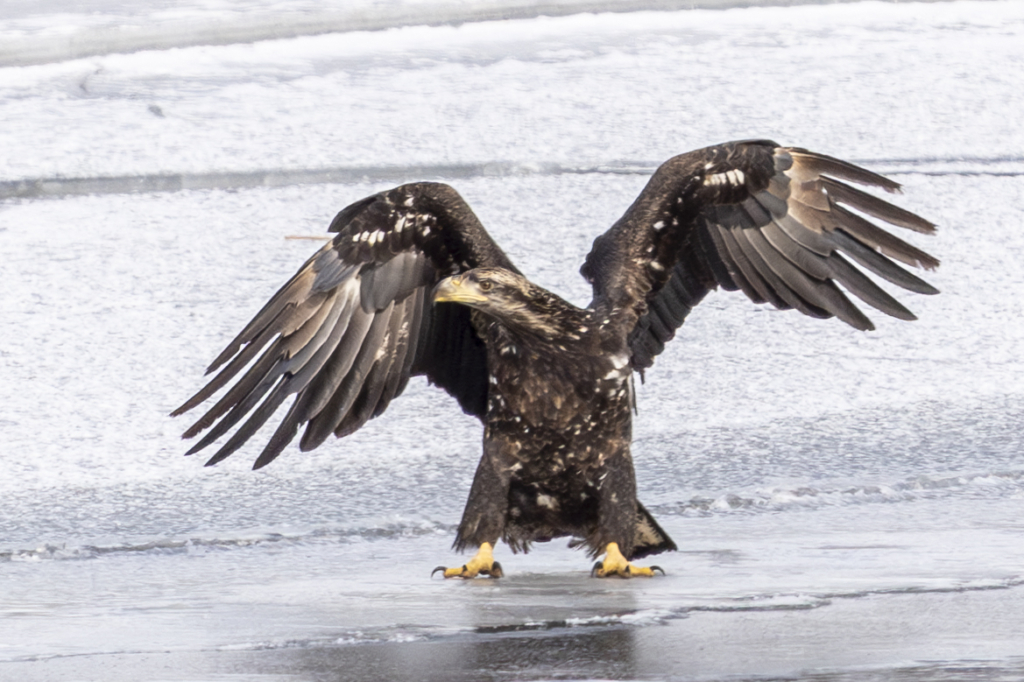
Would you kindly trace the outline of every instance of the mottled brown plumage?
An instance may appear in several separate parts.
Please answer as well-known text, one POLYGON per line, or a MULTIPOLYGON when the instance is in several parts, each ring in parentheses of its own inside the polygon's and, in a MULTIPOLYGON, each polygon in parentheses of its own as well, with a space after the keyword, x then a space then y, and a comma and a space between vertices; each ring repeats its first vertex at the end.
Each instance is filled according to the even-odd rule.
POLYGON ((289 397, 294 401, 254 465, 261 468, 278 456, 304 424, 301 449, 318 447, 330 434, 345 436, 384 411, 412 375, 423 375, 456 397, 464 410, 480 418, 485 427, 484 450, 456 538, 456 547, 479 546, 490 562, 490 546, 502 538, 516 551, 527 550, 531 542, 568 535, 597 555, 614 542, 627 559, 676 548, 638 501, 631 453, 632 373, 646 370, 700 300, 713 288, 743 291, 751 300, 821 318, 835 316, 859 330, 874 326, 843 291, 896 318, 915 317, 852 263, 905 289, 930 295, 936 290, 892 261, 930 269, 939 261, 875 225, 871 218, 919 232, 933 232, 932 223, 845 183, 852 182, 895 192, 900 186, 886 178, 834 158, 761 140, 719 145, 677 156, 662 165, 623 217, 595 241, 581 272, 594 288, 592 304, 581 310, 522 277, 452 187, 434 183, 407 184, 356 202, 339 213, 329 229, 338 234, 277 293, 209 368, 221 373, 173 414, 189 410, 235 382, 185 436, 211 429, 188 454, 203 449, 247 419, 208 461, 215 464, 239 448, 289 397))

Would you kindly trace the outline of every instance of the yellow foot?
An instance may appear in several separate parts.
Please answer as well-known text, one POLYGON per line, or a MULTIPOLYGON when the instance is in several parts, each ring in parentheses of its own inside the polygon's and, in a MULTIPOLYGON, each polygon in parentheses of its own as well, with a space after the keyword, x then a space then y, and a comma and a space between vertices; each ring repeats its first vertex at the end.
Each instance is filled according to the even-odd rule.
POLYGON ((432 571, 431 576, 439 571, 443 572, 443 578, 461 578, 470 579, 481 575, 493 578, 502 578, 503 574, 500 563, 494 561, 491 543, 481 543, 478 553, 470 561, 458 568, 447 568, 443 566, 439 566, 432 571))
POLYGON ((596 563, 591 572, 592 577, 601 577, 618 576, 624 578, 630 578, 636 576, 653 577, 658 570, 664 576, 664 570, 657 566, 648 567, 638 567, 628 562, 619 549, 618 544, 613 542, 607 545, 605 559, 596 563))

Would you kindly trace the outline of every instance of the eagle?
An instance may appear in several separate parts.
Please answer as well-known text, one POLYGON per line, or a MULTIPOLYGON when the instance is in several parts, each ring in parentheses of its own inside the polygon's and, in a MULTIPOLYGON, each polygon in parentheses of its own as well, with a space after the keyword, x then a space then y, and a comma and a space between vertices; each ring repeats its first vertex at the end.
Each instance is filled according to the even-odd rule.
POLYGON ((256 469, 271 463, 304 428, 298 447, 308 452, 332 436, 345 437, 384 412, 413 376, 422 375, 455 398, 463 410, 483 422, 483 449, 454 542, 455 551, 477 550, 472 559, 459 567, 437 567, 446 578, 501 577, 503 572, 492 551, 501 540, 514 552, 528 552, 532 543, 563 537, 589 551, 595 576, 653 576, 662 569, 635 565, 632 561, 677 547, 639 500, 631 451, 634 376, 649 369, 693 309, 711 290, 742 291, 750 300, 822 319, 834 317, 861 331, 874 326, 847 294, 895 318, 912 321, 916 317, 863 271, 911 292, 934 295, 938 290, 896 263, 932 270, 940 261, 877 225, 876 221, 926 234, 936 230, 930 222, 849 183, 898 192, 899 183, 840 159, 762 139, 719 144, 673 157, 659 167, 625 214, 595 241, 580 270, 594 294, 584 309, 529 281, 489 235, 462 197, 447 183, 408 183, 359 200, 339 212, 328 229, 333 235, 263 307, 206 370, 217 375, 172 414, 183 414, 227 389, 183 435, 187 439, 209 430, 186 454, 206 449, 243 421, 206 463, 212 466, 235 452, 290 399, 290 406, 253 464, 256 469))

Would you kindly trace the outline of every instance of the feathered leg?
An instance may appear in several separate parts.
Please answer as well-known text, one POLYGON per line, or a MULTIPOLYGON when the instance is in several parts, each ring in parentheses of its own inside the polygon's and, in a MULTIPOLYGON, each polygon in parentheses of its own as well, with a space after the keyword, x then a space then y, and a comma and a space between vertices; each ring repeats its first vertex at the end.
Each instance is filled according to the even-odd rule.
POLYGON ((591 574, 596 577, 606 577, 614 575, 626 578, 637 576, 653 576, 655 570, 665 573, 660 567, 643 568, 629 563, 627 557, 632 557, 638 540, 639 504, 636 498, 635 475, 630 454, 626 451, 608 459, 601 474, 599 494, 598 528, 588 544, 598 552, 604 551, 605 559, 594 564, 591 574))
POLYGON ((503 465, 499 445, 485 441, 484 452, 477 469, 454 545, 456 551, 462 551, 468 546, 478 546, 478 552, 469 562, 458 568, 437 567, 432 574, 442 570, 445 578, 461 577, 472 578, 482 575, 497 578, 504 576, 500 564, 493 559, 493 547, 501 537, 504 529, 507 510, 510 475, 508 467, 503 465))

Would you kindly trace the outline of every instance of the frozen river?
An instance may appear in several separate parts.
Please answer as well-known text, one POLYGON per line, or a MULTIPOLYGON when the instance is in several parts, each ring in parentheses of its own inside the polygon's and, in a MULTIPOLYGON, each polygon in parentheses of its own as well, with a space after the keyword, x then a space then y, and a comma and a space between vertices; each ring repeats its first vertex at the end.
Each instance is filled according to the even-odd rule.
MULTIPOLYGON (((243 44, 190 46, 182 25, 206 31, 286 13, 293 27, 313 3, 161 3, 148 14, 125 2, 60 3, 52 11, 14 0, 1 9, 0 50, 0 330, 0 679, 25 681, 390 680, 999 680, 1024 678, 1024 230, 1024 3, 855 4, 722 10, 599 13, 304 36, 243 44), (872 314, 879 330, 870 333, 753 305, 737 294, 714 293, 699 307, 639 388, 634 453, 641 499, 681 548, 656 558, 668 575, 651 580, 592 581, 586 557, 556 541, 524 556, 497 549, 507 579, 466 582, 430 580, 431 568, 461 561, 449 550, 480 449, 481 430, 451 399, 420 381, 357 435, 305 454, 292 447, 267 469, 250 472, 260 439, 213 469, 182 455, 184 421, 165 416, 199 387, 203 368, 318 243, 285 238, 321 234, 338 208, 405 179, 442 179, 455 185, 526 275, 581 305, 590 297, 576 271, 592 240, 625 210, 657 163, 684 150, 744 137, 769 137, 860 162, 906 185, 899 202, 940 225, 937 237, 912 240, 944 261, 929 277, 942 296, 900 296, 921 319, 909 324, 872 314), (114 55, 121 24, 145 27, 163 49, 114 55), (95 56, 63 60, 61 35, 92 46, 95 56)), ((428 10, 430 2, 359 2, 376 21, 428 10)))

